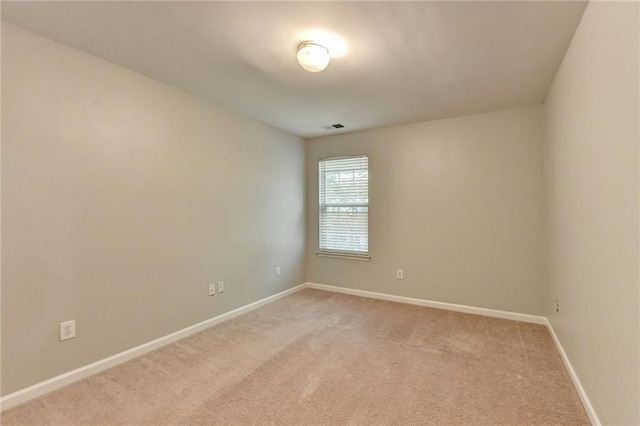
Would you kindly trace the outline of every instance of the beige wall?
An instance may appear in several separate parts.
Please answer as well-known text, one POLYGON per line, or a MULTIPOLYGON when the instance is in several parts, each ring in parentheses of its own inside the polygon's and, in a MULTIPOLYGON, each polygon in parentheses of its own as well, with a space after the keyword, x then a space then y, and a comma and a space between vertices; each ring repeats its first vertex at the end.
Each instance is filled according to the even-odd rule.
POLYGON ((304 142, 295 136, 226 111, 197 98, 133 72, 3 23, 2 38, 2 395, 11 392, 297 285, 304 282, 304 142), (58 341, 58 322, 75 318, 79 337, 62 343, 58 341), (226 293, 207 298, 207 284, 220 280, 226 282, 226 293), (282 267, 282 277, 275 278, 274 267, 282 267))
POLYGON ((545 304, 546 312, 603 424, 640 424, 639 361, 639 331, 640 313, 638 307, 639 227, 639 129, 638 2, 590 2, 548 95, 544 108, 545 136, 544 165, 545 171, 546 227, 548 231, 548 288, 545 304), (555 297, 560 299, 560 313, 554 312, 555 297))
POLYGON ((540 315, 542 309, 541 238, 542 227, 541 208, 541 107, 527 108, 405 125, 310 140, 307 144, 307 278, 312 282, 467 305, 540 315), (320 158, 368 153, 370 168, 370 262, 335 259, 315 256, 318 243, 317 163, 320 158), (404 269, 404 280, 396 279, 396 268, 404 269))

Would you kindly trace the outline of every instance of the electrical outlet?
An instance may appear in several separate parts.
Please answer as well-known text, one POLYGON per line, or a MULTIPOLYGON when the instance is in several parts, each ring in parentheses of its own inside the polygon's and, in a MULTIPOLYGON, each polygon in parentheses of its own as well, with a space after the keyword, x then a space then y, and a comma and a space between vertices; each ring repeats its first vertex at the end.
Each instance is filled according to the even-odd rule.
POLYGON ((210 284, 208 288, 208 296, 214 296, 216 293, 216 284, 210 284))
POLYGON ((217 283, 217 292, 219 293, 223 293, 224 291, 224 283, 225 282, 221 281, 217 283))
POLYGON ((397 279, 403 279, 403 269, 397 269, 397 279))
POLYGON ((280 267, 276 267, 275 274, 276 276, 280 276, 281 274, 281 269, 280 267))
POLYGON ((69 321, 61 322, 60 325, 60 341, 67 340, 76 337, 76 323, 74 319, 69 321))
POLYGON ((560 303, 558 298, 556 298, 556 312, 559 312, 560 308, 560 303))

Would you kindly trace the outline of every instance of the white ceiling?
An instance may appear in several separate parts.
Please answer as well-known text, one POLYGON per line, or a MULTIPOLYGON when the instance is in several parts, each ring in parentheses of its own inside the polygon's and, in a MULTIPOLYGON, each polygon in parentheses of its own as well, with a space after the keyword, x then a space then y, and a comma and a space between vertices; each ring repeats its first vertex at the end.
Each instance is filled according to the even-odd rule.
POLYGON ((138 2, 56 2, 2 1, 2 19, 22 27, 198 95, 246 115, 304 137, 346 132, 382 126, 476 113, 542 103, 551 82, 578 24, 586 5, 583 1, 423 2, 138 2), (319 73, 307 73, 297 64, 295 56, 297 44, 319 31, 342 39, 348 48, 345 56, 333 58, 326 71, 319 73), (329 131, 322 128, 333 123, 344 123, 345 129, 329 131))

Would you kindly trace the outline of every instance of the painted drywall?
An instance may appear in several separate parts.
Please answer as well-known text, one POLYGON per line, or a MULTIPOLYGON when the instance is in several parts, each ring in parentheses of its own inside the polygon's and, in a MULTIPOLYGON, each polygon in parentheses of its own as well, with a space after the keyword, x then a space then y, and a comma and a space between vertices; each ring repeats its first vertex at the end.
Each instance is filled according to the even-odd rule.
POLYGON ((533 107, 412 124, 309 140, 307 144, 307 278, 311 282, 404 296, 531 314, 540 314, 542 309, 541 237, 542 227, 541 208, 542 162, 541 107, 533 107), (369 226, 371 261, 367 262, 320 257, 315 254, 318 247, 318 159, 355 154, 369 154, 370 189, 369 226), (396 279, 396 268, 404 269, 404 279, 396 279))
POLYGON ((547 249, 548 281, 545 304, 546 312, 600 419, 605 424, 640 424, 639 281, 639 155, 639 110, 638 2, 590 2, 546 99, 544 106, 544 160, 545 226, 548 237, 547 249), (555 298, 560 300, 560 313, 555 311, 555 298))
POLYGON ((2 395, 132 347, 283 290, 305 281, 304 141, 295 136, 224 110, 193 96, 97 58, 3 23, 2 33, 2 395), (76 319, 77 338, 58 342, 58 322, 76 319), (226 282, 226 293, 207 298, 208 284, 219 281, 226 282), (281 266, 282 276, 275 277, 275 266, 281 266))

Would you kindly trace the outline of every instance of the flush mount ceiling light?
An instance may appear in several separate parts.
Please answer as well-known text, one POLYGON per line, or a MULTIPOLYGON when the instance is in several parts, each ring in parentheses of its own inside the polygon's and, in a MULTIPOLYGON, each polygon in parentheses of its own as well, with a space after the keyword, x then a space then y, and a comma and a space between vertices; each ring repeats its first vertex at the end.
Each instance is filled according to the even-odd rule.
POLYGON ((319 43, 312 41, 305 41, 298 46, 297 59, 301 66, 306 70, 310 72, 319 72, 324 70, 328 65, 331 59, 327 47, 319 43))

